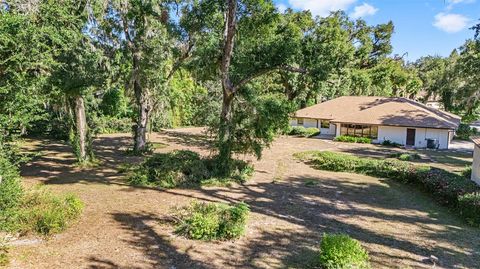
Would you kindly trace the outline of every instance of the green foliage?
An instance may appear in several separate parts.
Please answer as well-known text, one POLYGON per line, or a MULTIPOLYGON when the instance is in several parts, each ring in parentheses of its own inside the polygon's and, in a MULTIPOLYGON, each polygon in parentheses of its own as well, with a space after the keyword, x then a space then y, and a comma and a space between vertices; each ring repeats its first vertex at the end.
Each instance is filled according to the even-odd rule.
POLYGON ((461 211, 460 214, 466 217, 467 221, 472 225, 477 225, 477 227, 480 223, 480 192, 475 192, 477 193, 468 193, 460 196, 458 200, 459 206, 458 206, 461 211))
POLYGON ((371 138, 363 137, 359 137, 342 135, 342 136, 335 137, 335 139, 334 140, 339 142, 356 143, 371 144, 372 140, 371 138))
MULTIPOLYGON (((296 153, 295 157, 308 163, 318 169, 333 171, 358 173, 383 178, 388 178, 402 182, 414 184, 433 196, 438 202, 456 209, 464 218, 468 220, 473 219, 478 220, 477 216, 469 215, 477 209, 478 203, 472 202, 474 199, 468 200, 468 209, 463 208, 464 204, 458 201, 465 195, 479 192, 480 188, 471 180, 463 176, 440 169, 426 166, 420 166, 407 162, 387 159, 385 160, 366 158, 362 158, 347 154, 331 152, 310 151, 308 152, 296 153)), ((479 226, 480 222, 475 222, 479 226)))
POLYGON ((206 184, 214 184, 222 182, 226 183, 231 181, 242 182, 246 181, 254 172, 253 167, 245 162, 238 160, 234 160, 228 170, 228 174, 224 175, 217 166, 218 162, 217 157, 209 158, 202 157, 196 152, 185 150, 177 150, 167 153, 159 153, 147 158, 144 162, 139 165, 129 169, 128 178, 129 183, 134 185, 153 186, 158 186, 164 188, 189 187, 206 184))
POLYGON ((109 116, 101 116, 96 118, 95 118, 93 123, 91 127, 94 133, 99 134, 125 133, 132 133, 132 119, 123 117, 121 118, 109 116))
POLYGON ((349 269, 353 268, 364 269, 370 268, 369 257, 367 252, 358 241, 345 234, 324 234, 322 240, 320 247, 320 257, 319 257, 322 268, 331 269, 349 269))
POLYGON ((0 231, 14 232, 19 231, 25 233, 30 232, 34 232, 45 235, 61 232, 73 221, 79 217, 83 208, 83 204, 78 198, 73 195, 57 196, 42 188, 28 190, 22 197, 20 203, 17 207, 8 209, 8 217, 0 222, 0 231))
POLYGON ((410 161, 417 160, 421 159, 420 155, 417 153, 403 153, 399 152, 401 153, 395 153, 388 156, 391 158, 396 158, 402 161, 410 161))
POLYGON ((111 119, 124 116, 128 113, 128 103, 124 91, 121 89, 111 89, 104 94, 100 103, 99 108, 103 115, 111 119))
POLYGON ((316 136, 320 134, 320 130, 318 128, 312 127, 306 128, 302 126, 294 126, 293 128, 292 126, 288 134, 291 135, 301 136, 305 137, 309 137, 316 136))
POLYGON ((471 179, 472 170, 472 166, 467 166, 461 171, 461 175, 468 179, 471 179))
POLYGON ((0 243, 0 267, 7 266, 9 265, 10 261, 8 254, 8 247, 1 242, 0 243))
POLYGON ((461 123, 455 133, 455 138, 457 139, 466 140, 470 140, 470 137, 473 136, 477 135, 478 133, 477 129, 475 128, 470 127, 468 124, 462 123, 461 123))
POLYGON ((390 140, 384 140, 382 143, 383 146, 396 147, 401 147, 402 145, 398 143, 394 142, 390 140))
POLYGON ((242 202, 232 206, 220 203, 202 203, 195 201, 190 204, 190 206, 183 208, 177 213, 179 221, 177 225, 177 232, 191 239, 200 240, 225 240, 236 239, 244 234, 246 223, 250 210, 248 205, 242 202))
POLYGON ((4 143, 0 135, 0 225, 7 216, 10 209, 15 208, 19 205, 21 198, 23 194, 23 189, 20 182, 20 178, 17 167, 15 165, 13 159, 16 157, 12 151, 12 147, 4 143))

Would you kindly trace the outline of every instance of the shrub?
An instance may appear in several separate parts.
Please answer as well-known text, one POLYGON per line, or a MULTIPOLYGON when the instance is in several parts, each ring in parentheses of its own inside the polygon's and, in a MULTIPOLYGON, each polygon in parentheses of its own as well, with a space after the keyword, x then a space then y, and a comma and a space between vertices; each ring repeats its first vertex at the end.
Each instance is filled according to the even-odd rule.
POLYGON ((324 234, 320 247, 320 262, 323 268, 330 269, 344 269, 356 268, 361 269, 366 268, 370 268, 368 253, 361 245, 358 241, 344 234, 324 234))
POLYGON ((83 208, 83 203, 73 195, 59 196, 54 195, 42 188, 29 190, 25 193, 18 208, 10 209, 9 216, 0 226, 0 230, 11 232, 19 231, 24 233, 33 232, 46 235, 63 231, 67 227, 70 222, 79 217, 83 208))
POLYGON ((91 127, 94 131, 94 133, 99 134, 125 133, 130 133, 132 130, 133 123, 131 118, 123 117, 124 118, 119 118, 111 116, 102 116, 94 119, 91 127))
POLYGON ((0 230, 9 222, 16 208, 20 205, 23 193, 23 189, 20 182, 20 177, 17 169, 15 165, 13 165, 11 160, 10 155, 7 151, 4 146, 0 140, 0 230))
POLYGON ((358 137, 342 135, 335 138, 334 140, 339 142, 356 143, 361 143, 368 144, 372 142, 373 141, 369 138, 365 137, 358 137))
POLYGON ((202 184, 211 184, 221 182, 231 182, 229 181, 244 182, 253 174, 254 168, 244 161, 236 160, 232 162, 228 175, 222 175, 216 165, 218 162, 217 157, 211 158, 203 158, 196 152, 185 150, 177 150, 167 153, 159 153, 147 158, 144 162, 130 169, 128 177, 129 183, 133 185, 150 186, 156 186, 166 188, 172 188, 181 186, 186 187, 196 186, 202 184))
POLYGON ((177 232, 191 239, 200 240, 231 239, 239 238, 244 232, 248 215, 250 211, 248 205, 242 202, 232 206, 220 203, 200 203, 195 201, 189 206, 181 209, 178 215, 177 232))
POLYGON ((467 124, 463 123, 461 123, 456 131, 455 136, 455 138, 463 140, 469 140, 471 136, 477 135, 478 133, 477 129, 471 127, 467 124))
POLYGON ((421 159, 420 155, 416 153, 395 153, 393 154, 392 154, 388 157, 395 158, 396 158, 402 161, 410 161, 417 160, 421 159))
POLYGON ((402 182, 415 184, 427 192, 433 195, 434 198, 442 204, 451 206, 453 208, 468 220, 475 219, 477 224, 480 224, 480 218, 473 212, 480 210, 480 206, 470 194, 480 192, 480 188, 473 182, 463 176, 440 169, 426 166, 421 166, 406 162, 397 160, 385 160, 366 158, 340 153, 329 152, 309 151, 311 152, 296 153, 295 157, 308 163, 318 169, 343 172, 351 172, 392 179, 402 182))
POLYGON ((290 135, 294 135, 306 137, 312 137, 317 135, 320 134, 320 130, 318 128, 312 127, 306 128, 302 126, 293 126, 295 127, 291 127, 289 134, 290 135))
POLYGON ((382 145, 386 146, 395 147, 401 147, 402 145, 398 143, 394 142, 390 140, 384 140, 382 143, 382 145))
POLYGON ((467 220, 472 225, 480 223, 480 192, 477 192, 473 193, 468 193, 459 197, 459 207, 461 210, 460 214, 461 213, 467 220))

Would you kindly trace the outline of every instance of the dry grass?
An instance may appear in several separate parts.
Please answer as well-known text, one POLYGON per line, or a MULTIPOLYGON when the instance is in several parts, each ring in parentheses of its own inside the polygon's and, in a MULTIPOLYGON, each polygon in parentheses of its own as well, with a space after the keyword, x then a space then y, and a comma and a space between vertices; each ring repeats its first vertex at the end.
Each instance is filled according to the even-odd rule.
MULTIPOLYGON (((131 144, 128 136, 119 134, 103 136, 95 141, 95 148, 103 166, 81 170, 77 168, 67 146, 53 141, 31 141, 30 150, 43 151, 44 155, 35 159, 30 165, 22 169, 27 183, 45 182, 53 191, 76 193, 85 203, 85 211, 79 223, 59 236, 40 244, 16 247, 10 251, 12 268, 50 268, 59 266, 68 268, 306 268, 314 258, 323 233, 347 233, 359 240, 369 252, 374 268, 431 268, 431 264, 423 260, 432 255, 439 257, 442 268, 480 268, 480 230, 469 227, 444 208, 436 205, 431 199, 409 187, 390 181, 359 175, 318 171, 292 159, 292 153, 308 150, 337 150, 354 152, 355 148, 341 148, 338 144, 317 139, 293 138, 280 138, 264 155, 264 159, 255 162, 256 172, 253 178, 245 184, 229 187, 210 187, 198 189, 159 190, 150 188, 138 188, 125 185, 121 174, 117 170, 121 163, 137 163, 140 158, 125 155, 123 150, 131 144), (164 221, 172 206, 188 205, 192 199, 230 203, 244 201, 250 205, 251 211, 245 236, 236 241, 214 242, 193 241, 174 235, 174 228, 164 221)), ((206 155, 211 154, 210 143, 195 129, 181 129, 151 135, 151 141, 169 145, 156 151, 165 152, 178 149, 191 149, 206 155)), ((374 149, 381 154, 384 149, 374 149)))

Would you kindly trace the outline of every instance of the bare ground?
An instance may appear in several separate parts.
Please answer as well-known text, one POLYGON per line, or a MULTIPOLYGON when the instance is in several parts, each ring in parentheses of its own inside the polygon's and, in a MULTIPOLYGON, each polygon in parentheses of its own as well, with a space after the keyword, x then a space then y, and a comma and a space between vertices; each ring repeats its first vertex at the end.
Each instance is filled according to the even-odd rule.
MULTIPOLYGON (((74 192, 87 204, 81 219, 66 231, 38 244, 14 247, 11 252, 13 268, 282 268, 293 267, 304 268, 315 256, 315 252, 323 232, 344 232, 361 241, 370 253, 374 268, 431 268, 431 264, 423 260, 430 255, 438 256, 442 268, 480 268, 480 230, 469 227, 447 210, 436 205, 431 198, 409 187, 387 180, 346 173, 337 173, 315 170, 293 159, 291 154, 305 150, 338 150, 354 153, 385 153, 390 149, 366 146, 359 152, 359 147, 315 139, 291 138, 279 138, 260 161, 255 161, 256 174, 248 183, 227 188, 218 187, 166 190, 133 187, 126 185, 117 170, 120 164, 140 161, 138 157, 129 157, 123 152, 131 144, 128 135, 108 135, 95 140, 95 149, 103 164, 99 167, 81 170, 75 167, 68 146, 58 142, 47 140, 31 140, 28 148, 33 151, 42 151, 42 155, 21 170, 27 184, 45 183, 53 192, 74 192), (188 240, 173 233, 173 227, 164 220, 173 207, 187 204, 194 198, 207 201, 247 202, 252 210, 245 236, 234 242, 208 242, 188 240)), ((208 143, 198 129, 184 129, 155 134, 149 138, 153 141, 169 145, 159 150, 188 149, 210 154, 208 143)))

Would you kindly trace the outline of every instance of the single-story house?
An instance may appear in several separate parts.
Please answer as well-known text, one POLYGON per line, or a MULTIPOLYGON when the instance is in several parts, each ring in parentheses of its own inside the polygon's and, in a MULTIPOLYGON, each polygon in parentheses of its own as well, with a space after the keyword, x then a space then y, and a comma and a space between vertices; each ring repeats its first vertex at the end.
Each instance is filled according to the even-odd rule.
POLYGON ((338 136, 342 135, 370 137, 374 143, 381 143, 387 140, 403 145, 418 148, 426 148, 429 141, 442 150, 448 148, 455 131, 459 126, 461 118, 457 115, 433 108, 407 98, 393 97, 348 96, 345 96, 323 102, 297 111, 292 118, 290 124, 294 126, 314 127, 319 128, 322 135, 338 136))
POLYGON ((480 136, 475 136, 477 137, 472 137, 472 141, 474 142, 474 147, 473 160, 471 176, 471 180, 475 182, 479 185, 480 185, 480 136))

